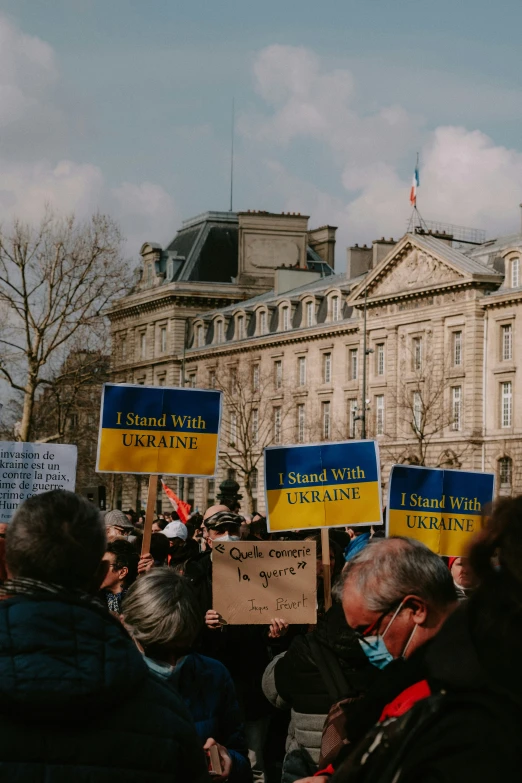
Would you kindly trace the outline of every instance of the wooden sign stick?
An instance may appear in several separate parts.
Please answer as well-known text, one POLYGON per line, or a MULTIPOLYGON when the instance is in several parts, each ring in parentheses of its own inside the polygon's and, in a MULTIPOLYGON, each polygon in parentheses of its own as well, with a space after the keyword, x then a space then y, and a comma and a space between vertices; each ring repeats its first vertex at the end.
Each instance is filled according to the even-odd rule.
POLYGON ((150 550, 150 546, 152 529, 152 525, 155 515, 155 510, 157 495, 158 475, 152 473, 149 477, 146 513, 143 535, 141 555, 149 554, 150 550))
POLYGON ((322 560, 323 568, 323 584, 324 596, 325 612, 329 610, 332 606, 331 583, 330 553, 329 532, 329 528, 321 528, 321 535, 322 560))

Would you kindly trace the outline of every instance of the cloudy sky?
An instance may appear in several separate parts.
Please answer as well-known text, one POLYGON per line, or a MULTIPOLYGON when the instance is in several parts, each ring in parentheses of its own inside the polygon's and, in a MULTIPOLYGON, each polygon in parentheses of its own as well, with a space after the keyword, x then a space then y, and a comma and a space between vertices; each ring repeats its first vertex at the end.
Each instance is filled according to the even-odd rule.
POLYGON ((520 31, 522 23, 521 0, 323 0, 89 0, 0 0, 0 215, 37 219, 46 201, 83 215, 97 209, 108 210, 120 220, 133 257, 144 240, 168 242, 183 219, 205 210, 228 210, 231 103, 236 100, 235 208, 297 211, 311 215, 311 226, 327 223, 339 226, 338 264, 343 265, 345 245, 404 233, 410 212, 408 194, 417 150, 421 158, 420 210, 425 218, 486 229, 488 235, 519 230, 522 195, 522 104, 520 31))

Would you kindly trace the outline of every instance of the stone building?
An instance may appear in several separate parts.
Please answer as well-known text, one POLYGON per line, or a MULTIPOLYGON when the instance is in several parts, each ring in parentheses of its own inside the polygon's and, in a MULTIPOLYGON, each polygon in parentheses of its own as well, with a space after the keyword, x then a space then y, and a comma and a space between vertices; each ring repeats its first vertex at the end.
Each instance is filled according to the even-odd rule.
MULTIPOLYGON (((452 238, 418 233, 405 235, 399 242, 379 240, 370 247, 349 248, 346 274, 293 282, 293 270, 276 270, 273 290, 250 300, 201 314, 194 320, 186 357, 186 373, 195 386, 224 388, 237 382, 237 377, 252 378, 251 426, 260 431, 260 421, 270 421, 258 447, 279 442, 294 443, 361 437, 364 417, 367 435, 379 441, 384 492, 394 462, 494 471, 500 493, 522 492, 522 477, 517 470, 522 432, 522 384, 514 370, 522 357, 516 335, 516 317, 522 318, 519 272, 522 238, 518 235, 462 249, 453 246, 452 238), (260 395, 254 390, 260 376, 268 379, 260 395), (364 355, 364 310, 367 314, 366 351, 364 355)), ((224 455, 241 451, 237 412, 231 404, 225 414, 222 441, 221 479, 235 462, 224 455)), ((254 474, 254 504, 264 509, 262 463, 259 459, 254 474)), ((195 496, 200 507, 214 499, 215 484, 203 481, 195 496)), ((247 435, 246 450, 256 448, 252 437, 247 435)), ((245 476, 235 470, 236 478, 245 485, 245 476)))
MULTIPOLYGON (((272 288, 276 266, 296 267, 298 274, 328 275, 332 272, 328 261, 333 259, 335 243, 335 228, 327 227, 309 231, 308 217, 295 214, 208 212, 185 222, 165 250, 158 243, 146 242, 141 249, 142 262, 138 282, 133 292, 116 303, 108 313, 111 324, 113 381, 152 385, 185 385, 185 353, 190 322, 200 312, 225 307, 260 294, 272 288)), ((113 493, 116 505, 134 508, 143 504, 146 496, 145 483, 140 476, 122 478, 113 493)), ((194 481, 188 481, 181 489, 194 506, 194 481)), ((170 480, 169 484, 176 488, 178 482, 170 480)))
MULTIPOLYGON (((522 316, 521 233, 476 245, 458 245, 450 236, 411 232, 398 241, 381 239, 369 246, 348 248, 347 272, 334 273, 335 228, 327 227, 309 232, 306 217, 260 213, 211 213, 186 223, 166 251, 150 243, 142 246, 143 272, 137 291, 117 304, 111 313, 115 381, 223 388, 225 407, 220 446, 220 469, 217 481, 195 480, 177 488, 200 510, 215 499, 217 483, 227 477, 236 477, 244 489, 245 504, 263 508, 262 446, 277 443, 301 443, 361 437, 364 431, 379 442, 384 492, 393 462, 495 471, 498 491, 504 494, 522 492, 520 468, 522 424, 522 380, 515 367, 521 362, 520 320, 522 316)), ((124 505, 134 505, 128 481, 122 495, 124 505)))

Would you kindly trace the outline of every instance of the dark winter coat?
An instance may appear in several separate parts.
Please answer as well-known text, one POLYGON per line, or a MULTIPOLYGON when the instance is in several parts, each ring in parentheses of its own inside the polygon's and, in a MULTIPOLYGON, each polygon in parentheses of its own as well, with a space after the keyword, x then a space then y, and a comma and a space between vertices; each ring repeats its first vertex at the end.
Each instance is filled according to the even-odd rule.
POLYGON ((334 604, 312 633, 294 638, 287 652, 269 665, 263 679, 263 691, 271 703, 280 708, 288 707, 292 709, 287 748, 288 753, 303 748, 314 762, 318 763, 323 725, 333 702, 315 659, 309 641, 313 637, 322 645, 333 652, 347 681, 349 692, 339 695, 339 699, 343 697, 355 697, 365 692, 375 676, 376 670, 368 662, 353 632, 347 624, 340 604, 334 604))
POLYGON ((104 609, 79 598, 38 593, 33 596, 16 596, 0 602, 0 781, 29 783, 113 783, 117 778, 129 783, 169 783, 208 780, 206 761, 193 724, 182 701, 169 687, 149 673, 145 662, 121 624, 104 609))
POLYGON ((230 783, 249 783, 252 778, 243 726, 233 682, 227 670, 219 661, 191 652, 175 668, 149 659, 145 659, 150 668, 169 683, 179 693, 195 724, 202 747, 211 736, 228 750, 233 762, 232 772, 229 778, 230 783))
MULTIPOLYGON (((435 638, 421 649, 405 665, 389 669, 397 686, 393 700, 387 704, 373 700, 374 717, 386 707, 387 718, 376 725, 338 767, 332 783, 446 783, 459 783, 470 780, 474 783, 489 783, 493 780, 519 780, 522 767, 522 671, 519 663, 522 658, 522 639, 520 611, 482 593, 474 596, 452 615, 435 638), (404 687, 424 689, 430 694, 408 706, 404 695, 404 687)), ((382 672, 384 685, 387 679, 387 667, 382 672)), ((357 722, 355 712, 352 716, 354 726, 357 722)), ((393 694, 388 687, 388 698, 393 694)), ((367 716, 371 712, 366 704, 367 716)))

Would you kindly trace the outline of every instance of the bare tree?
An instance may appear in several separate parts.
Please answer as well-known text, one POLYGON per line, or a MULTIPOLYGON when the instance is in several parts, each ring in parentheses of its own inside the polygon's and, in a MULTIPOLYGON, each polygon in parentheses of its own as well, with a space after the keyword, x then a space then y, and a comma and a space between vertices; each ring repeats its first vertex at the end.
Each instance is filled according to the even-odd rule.
POLYGON ((456 382, 451 380, 450 373, 451 367, 447 361, 437 362, 435 357, 427 358, 408 350, 403 358, 397 378, 397 388, 389 394, 388 403, 396 413, 397 432, 395 436, 378 430, 375 410, 368 415, 370 436, 384 434, 383 449, 388 452, 395 462, 406 462, 426 467, 434 443, 440 440, 448 428, 455 432, 455 441, 439 455, 436 467, 447 466, 459 466, 461 457, 473 446, 469 441, 459 441, 458 433, 461 429, 465 414, 465 403, 460 386, 460 398, 451 399, 451 388, 456 382))
POLYGON ((3 318, 0 327, 0 377, 22 396, 23 408, 18 437, 20 441, 28 441, 34 429, 34 411, 38 388, 50 382, 52 360, 63 362, 74 339, 88 340, 91 331, 100 318, 104 308, 111 300, 127 291, 131 280, 129 269, 121 254, 121 235, 117 224, 108 216, 97 214, 82 224, 73 216, 59 217, 48 209, 38 228, 16 220, 10 229, 0 229, 0 302, 3 318))
POLYGON ((274 380, 270 374, 263 375, 257 363, 238 366, 215 368, 215 387, 223 392, 223 403, 225 424, 222 435, 220 457, 223 463, 230 469, 235 470, 242 480, 247 497, 248 513, 252 513, 254 507, 253 480, 257 475, 258 467, 265 447, 283 442, 287 427, 288 415, 292 407, 283 397, 273 400, 274 380))

